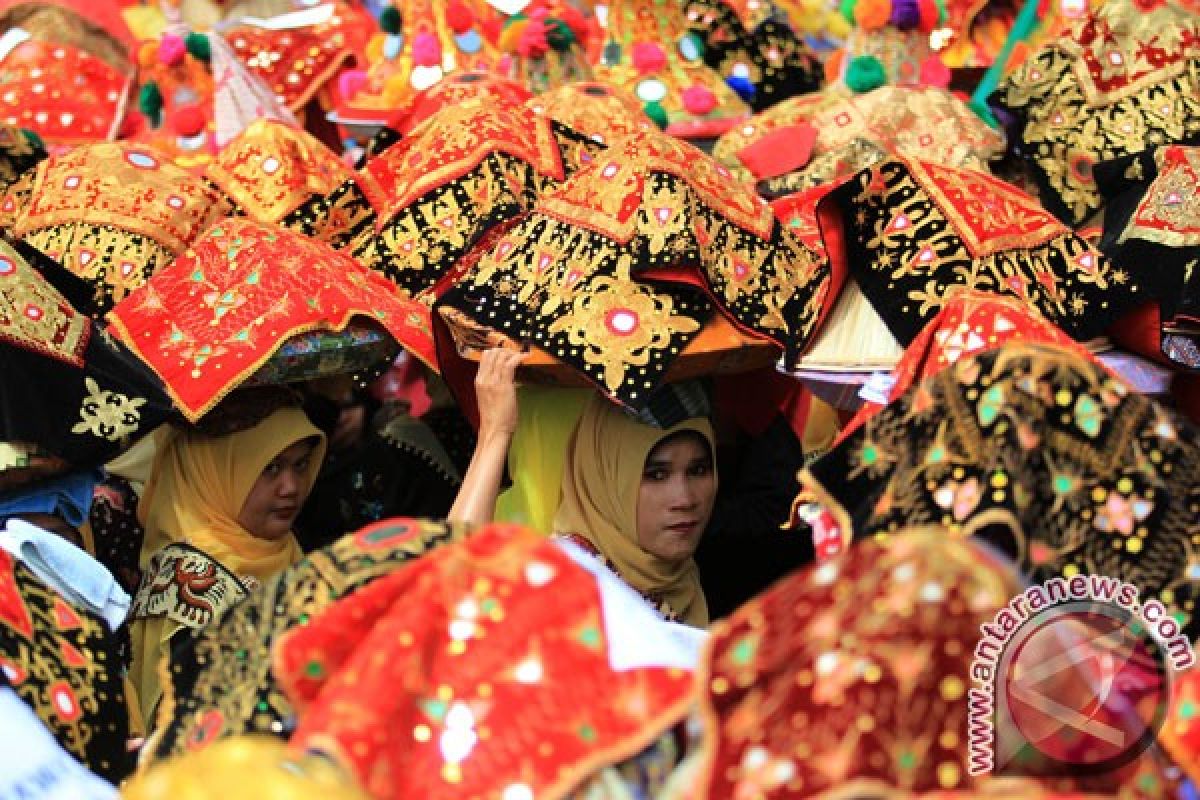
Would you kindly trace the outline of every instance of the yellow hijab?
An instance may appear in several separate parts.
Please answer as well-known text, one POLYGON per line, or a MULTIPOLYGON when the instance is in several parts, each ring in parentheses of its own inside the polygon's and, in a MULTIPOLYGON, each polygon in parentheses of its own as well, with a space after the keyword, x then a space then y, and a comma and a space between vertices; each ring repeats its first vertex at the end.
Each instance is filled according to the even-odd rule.
POLYGON ((138 510, 146 533, 140 562, 144 569, 152 555, 170 543, 187 542, 216 560, 239 577, 251 576, 261 581, 275 575, 304 556, 293 534, 274 541, 256 538, 239 525, 237 518, 247 497, 264 468, 281 452, 301 440, 316 437, 320 440, 311 457, 306 478, 308 491, 314 484, 325 452, 325 437, 299 408, 281 408, 253 427, 227 436, 205 436, 193 431, 176 431, 161 447, 138 510))
POLYGON ((598 395, 594 395, 585 409, 569 445, 562 480, 562 499, 553 523, 555 532, 576 534, 589 540, 616 568, 623 580, 639 591, 663 596, 684 623, 702 628, 708 625, 708 610, 694 559, 672 563, 649 553, 637 543, 637 507, 640 484, 648 455, 660 441, 680 431, 693 431, 705 437, 715 458, 714 434, 708 419, 692 418, 664 431, 638 422, 598 395))

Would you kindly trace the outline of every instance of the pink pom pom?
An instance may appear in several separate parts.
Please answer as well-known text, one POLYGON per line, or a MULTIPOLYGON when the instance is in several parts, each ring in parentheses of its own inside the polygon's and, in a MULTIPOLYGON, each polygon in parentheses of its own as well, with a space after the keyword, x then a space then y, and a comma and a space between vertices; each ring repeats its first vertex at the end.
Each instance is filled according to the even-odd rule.
POLYGON ((694 85, 682 91, 682 99, 685 110, 690 114, 698 116, 706 115, 715 109, 717 101, 712 91, 705 87, 698 85, 694 85))
POLYGON ((546 24, 540 19, 530 19, 522 31, 517 46, 517 53, 524 58, 541 58, 548 52, 549 48, 546 24))
POLYGON ((160 63, 169 67, 175 66, 182 63, 187 53, 185 40, 180 36, 172 34, 164 34, 161 38, 157 52, 157 57, 160 63))
POLYGON ((475 22, 475 17, 473 13, 464 3, 459 0, 455 0, 446 7, 446 20, 452 31, 458 35, 464 34, 472 28, 475 22))
POLYGON ((949 86, 952 78, 951 71, 937 55, 931 55, 920 64, 920 83, 925 86, 945 89, 949 86))
POLYGON ((338 90, 340 97, 347 100, 353 97, 362 89, 366 86, 368 78, 366 70, 346 70, 339 75, 338 80, 338 90))
POLYGON ((427 67, 441 66, 442 57, 441 46, 436 36, 428 33, 420 33, 415 36, 412 47, 412 54, 413 62, 416 66, 427 67))
POLYGON ((651 42, 638 42, 632 46, 632 62, 639 74, 645 75, 657 73, 665 67, 667 62, 666 54, 659 44, 651 42))

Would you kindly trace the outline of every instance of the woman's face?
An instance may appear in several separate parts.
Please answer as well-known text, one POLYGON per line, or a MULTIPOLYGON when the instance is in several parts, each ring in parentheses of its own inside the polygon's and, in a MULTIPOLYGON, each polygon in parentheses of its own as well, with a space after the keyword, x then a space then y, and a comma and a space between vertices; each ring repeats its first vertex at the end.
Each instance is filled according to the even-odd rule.
POLYGON ((263 469, 249 493, 237 518, 237 522, 254 537, 267 540, 278 540, 288 534, 306 499, 309 491, 307 477, 316 443, 314 439, 305 439, 290 446, 281 452, 263 469))
POLYGON ((710 518, 716 493, 716 483, 712 457, 705 439, 698 434, 683 434, 670 437, 660 442, 647 457, 640 484, 637 508, 637 533, 639 545, 648 552, 670 562, 684 561, 693 555, 710 518))

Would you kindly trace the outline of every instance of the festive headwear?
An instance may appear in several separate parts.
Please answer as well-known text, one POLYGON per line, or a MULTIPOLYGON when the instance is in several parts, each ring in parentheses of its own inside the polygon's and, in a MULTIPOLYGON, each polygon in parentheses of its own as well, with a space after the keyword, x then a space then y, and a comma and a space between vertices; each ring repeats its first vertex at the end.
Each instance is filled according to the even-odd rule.
POLYGON ((606 40, 600 62, 595 68, 596 78, 632 94, 640 101, 647 116, 671 135, 689 138, 711 138, 719 135, 750 114, 749 106, 703 61, 703 46, 696 43, 697 37, 687 29, 688 23, 681 8, 645 0, 619 0, 609 5, 606 40))
POLYGON ((509 56, 508 74, 534 93, 541 93, 569 83, 591 80, 591 68, 584 50, 589 31, 583 14, 568 0, 540 0, 529 4, 520 12, 508 18, 501 29, 497 41, 499 48, 509 56))
POLYGON ((94 772, 110 780, 118 780, 128 772, 127 742, 129 727, 119 661, 109 629, 100 617, 74 607, 35 577, 33 572, 0 548, 0 593, 5 599, 0 616, 0 668, 12 689, 29 705, 64 748, 94 772))
POLYGON ((1013 143, 1036 174, 1045 206, 1068 225, 1077 226, 1088 221, 1103 204, 1092 170, 1098 161, 1138 153, 1150 142, 1165 144, 1182 143, 1200 135, 1200 23, 1193 14, 1168 2, 1144 3, 1104 3, 1022 64, 988 101, 1016 117, 1013 143))
POLYGON ((0 81, 5 89, 0 95, 0 122, 27 128, 51 144, 74 145, 115 139, 122 124, 133 71, 128 44, 124 39, 96 22, 97 9, 74 8, 65 3, 10 3, 0 17, 0 30, 5 30, 5 51, 0 54, 0 81))
POLYGON ((681 719, 692 697, 692 652, 678 644, 686 632, 666 632, 650 610, 610 576, 597 576, 556 544, 519 528, 494 525, 434 552, 352 594, 309 623, 288 633, 274 649, 274 672, 297 707, 300 723, 290 741, 294 752, 318 751, 349 769, 373 797, 389 800, 412 796, 440 800, 464 796, 561 798, 596 770, 635 755, 681 719))
POLYGON ((1195 370, 1200 368, 1200 275, 1195 272, 1196 259, 1200 257, 1200 196, 1195 189, 1200 178, 1200 147, 1168 146, 1146 150, 1133 157, 1100 164, 1095 173, 1107 200, 1104 233, 1099 247, 1118 264, 1154 264, 1145 276, 1157 284, 1153 292, 1156 300, 1146 311, 1157 318, 1144 337, 1136 336, 1137 327, 1118 322, 1110 334, 1124 346, 1155 359, 1165 358, 1178 365, 1195 370))
MULTIPOLYGON (((829 275, 825 260, 777 224, 768 206, 748 188, 734 184, 728 171, 688 144, 655 132, 627 137, 614 143, 556 192, 543 195, 534 210, 496 243, 442 300, 444 305, 514 340, 530 343, 578 371, 627 406, 640 407, 682 350, 699 334, 712 312, 703 290, 716 300, 727 323, 794 353, 801 350, 818 320, 829 275)), ((739 347, 737 335, 711 346, 713 352, 739 347)))
POLYGON ((499 62, 499 52, 484 33, 498 18, 498 12, 482 0, 398 0, 385 7, 380 18, 381 31, 372 38, 366 49, 367 69, 346 80, 337 110, 338 120, 344 124, 383 125, 399 110, 409 106, 418 93, 431 87, 448 74, 461 70, 491 71, 499 62))
MULTIPOLYGON (((401 135, 406 135, 430 117, 446 108, 470 104, 482 106, 503 108, 519 105, 530 99, 530 93, 521 84, 493 73, 481 71, 464 71, 449 75, 418 94, 410 107, 403 108, 390 118, 387 127, 401 135)), ((379 149, 369 155, 378 155, 383 149, 379 149)))
POLYGON ((291 213, 314 197, 324 197, 355 176, 353 171, 322 143, 301 129, 277 121, 258 119, 223 148, 205 171, 206 177, 225 192, 238 209, 256 221, 264 223, 280 223, 291 213))
POLYGON ((561 86, 541 94, 527 102, 527 106, 536 113, 542 114, 602 143, 610 142, 627 135, 650 131, 652 124, 634 98, 623 91, 605 84, 586 82, 561 86))
POLYGON ((236 795, 248 793, 261 800, 297 800, 301 798, 331 800, 369 800, 348 775, 320 757, 296 757, 289 754, 285 744, 275 736, 240 737, 228 740, 200 752, 190 751, 171 761, 156 765, 132 779, 122 790, 123 800, 200 800, 215 795, 236 795))
POLYGON ((846 97, 829 95, 791 99, 731 130, 715 145, 713 155, 743 179, 767 180, 771 194, 799 191, 849 175, 878 161, 880 153, 904 155, 945 166, 988 170, 988 162, 1003 153, 1004 137, 984 123, 966 104, 944 89, 924 87, 882 87, 868 93, 846 97), (778 163, 780 154, 763 163, 758 150, 765 147, 777 152, 781 145, 797 139, 806 128, 813 129, 809 158, 800 163, 778 163), (832 157, 837 168, 830 169, 832 157))
POLYGON ((684 8, 691 36, 679 40, 678 47, 685 57, 698 48, 706 64, 718 73, 737 94, 756 111, 761 111, 789 97, 818 90, 823 80, 821 64, 805 42, 794 32, 782 10, 769 0, 730 0, 688 0, 684 8))
POLYGON ((116 455, 134 439, 165 421, 173 413, 160 381, 124 348, 96 328, 92 320, 74 310, 62 295, 9 245, 0 241, 0 370, 5 376, 0 397, 0 489, 15 486, 72 468, 85 469, 99 465, 116 455))
POLYGON ((949 73, 944 68, 931 71, 926 62, 940 63, 931 51, 930 34, 944 24, 946 14, 944 0, 841 0, 841 11, 846 20, 853 25, 840 52, 825 62, 831 85, 843 91, 863 93, 884 85, 915 86, 927 84, 930 77, 938 72, 944 80, 949 73))
POLYGON ((694 431, 706 440, 711 452, 715 453, 715 443, 711 425, 706 418, 688 419, 666 430, 638 422, 598 394, 588 403, 568 444, 561 484, 562 499, 553 521, 554 532, 577 535, 592 543, 625 581, 641 593, 664 600, 682 622, 702 627, 708 624, 708 611, 695 562, 691 557, 681 562, 669 562, 644 550, 637 540, 638 493, 647 457, 660 441, 682 431, 694 431))
POLYGON ((118 143, 104 143, 76 148, 38 163, 29 201, 12 232, 94 286, 97 314, 105 312, 181 253, 214 221, 228 213, 229 205, 211 185, 172 164, 163 154, 143 146, 118 143))
POLYGON ((1112 321, 1149 294, 1140 270, 1133 273, 1133 265, 1115 265, 1017 188, 983 172, 943 166, 911 158, 894 157, 871 166, 829 194, 822 203, 837 203, 844 226, 846 258, 851 274, 901 345, 907 346, 959 286, 1010 295, 1035 306, 1042 315, 1077 340, 1084 341, 1100 334, 1112 321))
POLYGON ((257 656, 270 652, 288 630, 308 624, 330 605, 443 545, 466 536, 467 530, 444 523, 409 520, 385 520, 343 537, 331 545, 308 554, 305 559, 264 584, 214 624, 196 632, 172 652, 163 667, 163 700, 157 713, 156 734, 142 758, 155 761, 208 746, 221 739, 246 733, 281 734, 294 722, 295 711, 274 674, 271 659, 257 656))
POLYGON ((387 281, 322 243, 287 230, 270 228, 243 218, 225 220, 204 233, 189 251, 114 309, 109 318, 113 330, 162 378, 185 417, 195 422, 267 361, 291 335, 316 330, 342 331, 356 316, 381 326, 399 343, 416 349, 427 361, 433 358, 426 309, 401 297, 387 281))
POLYGON ((540 191, 556 187, 602 146, 590 139, 524 107, 463 106, 446 108, 428 119, 403 140, 369 161, 364 170, 380 185, 382 196, 373 264, 406 293, 414 295, 435 290, 452 280, 457 263, 488 232, 513 220, 533 205, 540 191))
POLYGON ((1180 612, 1180 627, 1193 639, 1198 625, 1193 605, 1200 587, 1200 558, 1191 540, 1195 527, 1194 507, 1200 494, 1200 445, 1195 427, 1143 396, 1134 393, 1095 361, 1050 345, 1012 344, 962 360, 912 388, 800 474, 801 492, 797 505, 814 501, 830 513, 843 542, 922 523, 943 524, 960 535, 977 535, 1002 547, 1033 581, 1086 572, 1118 578, 1139 587, 1143 601, 1154 597, 1180 612))

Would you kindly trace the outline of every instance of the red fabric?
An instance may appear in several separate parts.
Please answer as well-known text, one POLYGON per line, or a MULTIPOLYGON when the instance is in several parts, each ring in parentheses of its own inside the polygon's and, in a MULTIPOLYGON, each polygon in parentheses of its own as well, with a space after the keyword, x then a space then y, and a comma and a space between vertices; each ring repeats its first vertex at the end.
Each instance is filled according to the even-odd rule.
POLYGON ((271 228, 245 219, 228 219, 209 229, 189 250, 114 308, 109 317, 113 329, 163 380, 180 409, 189 419, 196 420, 263 364, 289 336, 313 330, 343 330, 353 317, 365 317, 383 326, 401 345, 428 363, 434 358, 428 308, 401 296, 389 281, 322 243, 287 230, 271 228))
POLYGON ((48 41, 28 40, 16 46, 0 64, 0 121, 34 131, 49 144, 76 144, 105 141, 118 129, 120 103, 127 90, 128 78, 99 58, 69 44, 48 41))
POLYGON ((447 545, 340 601, 307 626, 293 630, 276 646, 274 672, 299 711, 300 723, 290 742, 295 751, 322 750, 350 769, 365 790, 375 798, 559 797, 598 768, 632 756, 684 714, 691 698, 692 676, 684 670, 646 667, 615 671, 610 665, 600 593, 594 578, 551 542, 512 526, 492 525, 458 543, 447 545))
POLYGON ((802 168, 810 160, 817 137, 817 129, 809 124, 804 123, 775 129, 737 152, 737 158, 759 180, 780 176, 802 168))
POLYGON ((526 88, 515 82, 491 73, 471 71, 446 77, 418 95, 410 106, 403 108, 388 120, 388 127, 405 134, 436 113, 445 108, 476 100, 482 105, 505 107, 519 106, 532 97, 526 88))

